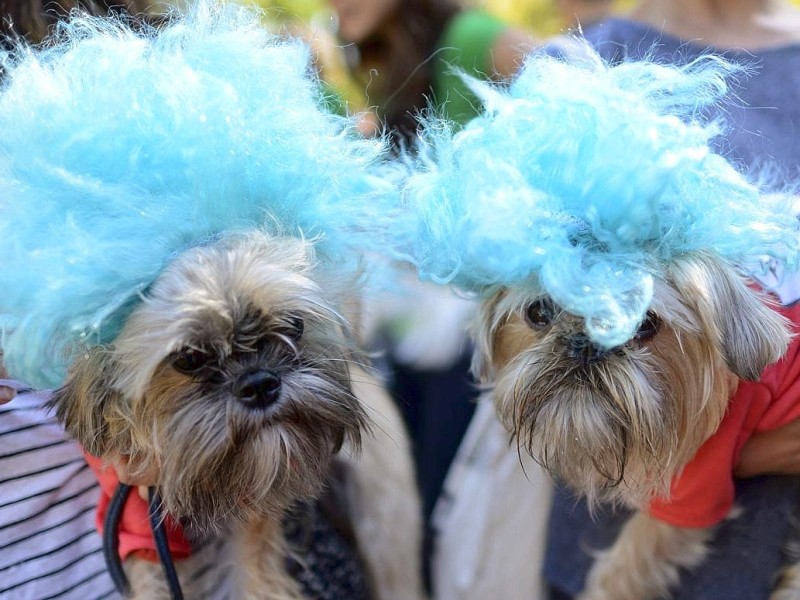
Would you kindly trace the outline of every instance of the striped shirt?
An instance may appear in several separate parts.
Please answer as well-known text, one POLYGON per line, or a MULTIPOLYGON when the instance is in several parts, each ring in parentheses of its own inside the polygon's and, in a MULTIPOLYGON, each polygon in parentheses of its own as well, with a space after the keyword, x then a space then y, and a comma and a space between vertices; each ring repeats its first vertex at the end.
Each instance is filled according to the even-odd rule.
POLYGON ((11 381, 1 381, 19 391, 17 397, 9 403, 0 407, 0 536, 0 598, 43 600, 49 598, 84 600, 118 597, 107 573, 103 557, 101 540, 94 527, 94 510, 99 491, 94 475, 83 459, 80 446, 66 438, 63 429, 43 407, 48 394, 28 391, 21 384, 11 381))
MULTIPOLYGON (((32 391, 16 381, 0 380, 0 384, 18 389, 18 395, 10 402, 0 407, 0 600, 98 600, 119 598, 105 565, 101 539, 95 527, 95 508, 101 490, 92 472, 85 462, 79 445, 66 437, 64 430, 45 407, 50 393, 32 391)), ((225 554, 221 539, 197 545, 187 567, 191 575, 181 584, 192 591, 192 598, 224 598, 228 596, 226 578, 219 565, 226 563, 219 558, 225 554)))

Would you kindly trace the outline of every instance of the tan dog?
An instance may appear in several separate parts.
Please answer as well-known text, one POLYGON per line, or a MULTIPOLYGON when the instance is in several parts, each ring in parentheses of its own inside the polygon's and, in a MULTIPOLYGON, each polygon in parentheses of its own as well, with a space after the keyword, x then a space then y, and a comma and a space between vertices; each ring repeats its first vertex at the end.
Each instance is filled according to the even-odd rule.
MULTIPOLYGON (((593 500, 613 501, 644 509, 652 499, 669 495, 671 483, 719 426, 740 380, 757 380, 764 368, 782 357, 790 341, 788 322, 765 302, 726 261, 710 253, 701 252, 681 256, 657 273, 654 296, 649 312, 631 341, 610 350, 595 345, 586 334, 583 322, 537 292, 535 284, 500 290, 483 304, 476 333, 477 349, 473 367, 483 382, 491 384, 491 393, 500 420, 521 446, 558 479, 593 500)), ((624 527, 613 547, 599 556, 588 578, 583 600, 642 600, 663 597, 678 580, 678 568, 695 566, 703 560, 713 529, 676 527, 639 511, 624 527)))
MULTIPOLYGON (((132 475, 145 475, 156 480, 165 511, 197 533, 234 529, 237 598, 301 598, 299 587, 283 570, 286 549, 280 525, 287 509, 298 500, 318 496, 325 484, 332 460, 338 455, 348 465, 348 509, 376 599, 411 599, 423 596, 419 577, 420 513, 409 449, 400 417, 376 379, 367 374, 366 363, 343 311, 352 299, 352 288, 316 265, 312 243, 293 237, 276 237, 254 232, 226 237, 183 253, 161 274, 128 319, 112 346, 96 347, 75 361, 65 385, 53 395, 58 417, 89 452, 107 460, 126 458, 132 475)), ((137 597, 163 597, 167 594, 158 564, 126 564, 137 597)))

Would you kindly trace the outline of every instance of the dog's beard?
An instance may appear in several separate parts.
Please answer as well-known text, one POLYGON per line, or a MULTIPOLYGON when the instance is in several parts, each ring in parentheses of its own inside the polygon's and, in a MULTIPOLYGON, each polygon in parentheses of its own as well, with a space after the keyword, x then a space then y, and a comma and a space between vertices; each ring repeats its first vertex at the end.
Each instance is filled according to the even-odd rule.
POLYGON ((667 493, 670 480, 718 425, 726 404, 728 388, 718 380, 721 375, 728 382, 724 365, 711 366, 699 340, 662 335, 657 346, 627 349, 598 363, 583 365, 566 355, 558 339, 541 340, 513 358, 498 375, 492 393, 500 419, 522 447, 537 460, 556 478, 586 495, 589 500, 620 501, 637 506, 654 496, 667 493), (701 381, 708 392, 702 395, 688 383, 701 381))
MULTIPOLYGON (((282 396, 270 407, 263 409, 243 407, 231 395, 225 384, 186 383, 184 376, 176 375, 167 365, 159 369, 135 419, 142 422, 154 419, 150 407, 172 407, 155 419, 161 452, 157 454, 160 493, 166 511, 199 529, 206 529, 231 520, 248 521, 258 515, 278 518, 293 501, 317 494, 325 479, 330 460, 345 441, 356 446, 366 422, 363 410, 351 392, 346 361, 332 356, 315 356, 313 366, 297 364, 282 372, 282 396)), ((275 360, 255 362, 276 365, 275 360)), ((147 469, 147 462, 142 460, 142 468, 147 469)))
POLYGON ((324 482, 331 458, 345 442, 356 449, 368 421, 350 386, 349 365, 363 362, 346 323, 334 307, 345 298, 332 283, 319 283, 307 241, 252 235, 188 252, 163 274, 147 297, 129 319, 112 348, 98 348, 75 363, 66 385, 53 396, 57 412, 69 431, 92 453, 103 457, 123 455, 139 473, 155 474, 165 511, 200 531, 217 528, 233 520, 246 522, 256 517, 279 517, 289 504, 317 493, 324 482), (266 392, 256 394, 247 386, 253 374, 260 378, 267 372, 266 392))

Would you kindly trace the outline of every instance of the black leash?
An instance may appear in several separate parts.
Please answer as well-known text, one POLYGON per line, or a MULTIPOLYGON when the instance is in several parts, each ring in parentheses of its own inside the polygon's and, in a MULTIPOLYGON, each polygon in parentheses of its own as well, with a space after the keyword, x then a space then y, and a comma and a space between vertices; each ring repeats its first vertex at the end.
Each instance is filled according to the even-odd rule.
MULTIPOLYGON (((102 540, 103 544, 103 553, 109 573, 117 591, 124 597, 128 596, 130 589, 130 584, 124 571, 119 553, 119 539, 118 530, 125 503, 132 489, 129 485, 119 483, 111 499, 105 516, 102 540)), ((183 600, 183 594, 172 557, 168 546, 167 535, 165 531, 160 499, 155 489, 151 487, 149 491, 150 500, 148 506, 149 519, 155 542, 156 551, 163 568, 170 594, 171 600, 183 600)))
POLYGON ((119 546, 118 528, 125 503, 131 491, 131 486, 119 483, 111 499, 105 516, 102 540, 103 544, 103 553, 108 570, 116 589, 123 597, 127 597, 130 591, 130 585, 124 572, 118 550, 119 546))
POLYGON ((172 600, 183 600, 183 596, 180 584, 175 567, 168 545, 167 535, 164 526, 164 521, 161 509, 161 502, 155 487, 149 488, 149 514, 151 527, 154 535, 156 550, 162 565, 169 589, 172 600))

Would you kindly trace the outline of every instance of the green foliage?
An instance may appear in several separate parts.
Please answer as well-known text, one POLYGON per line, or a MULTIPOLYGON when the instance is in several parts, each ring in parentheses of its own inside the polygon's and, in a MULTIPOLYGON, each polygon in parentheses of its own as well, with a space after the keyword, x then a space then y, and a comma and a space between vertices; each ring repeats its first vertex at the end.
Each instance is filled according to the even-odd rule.
POLYGON ((323 0, 238 0, 243 4, 255 5, 265 10, 265 13, 272 19, 279 22, 293 21, 297 20, 307 23, 323 9, 327 7, 327 3, 323 0))

